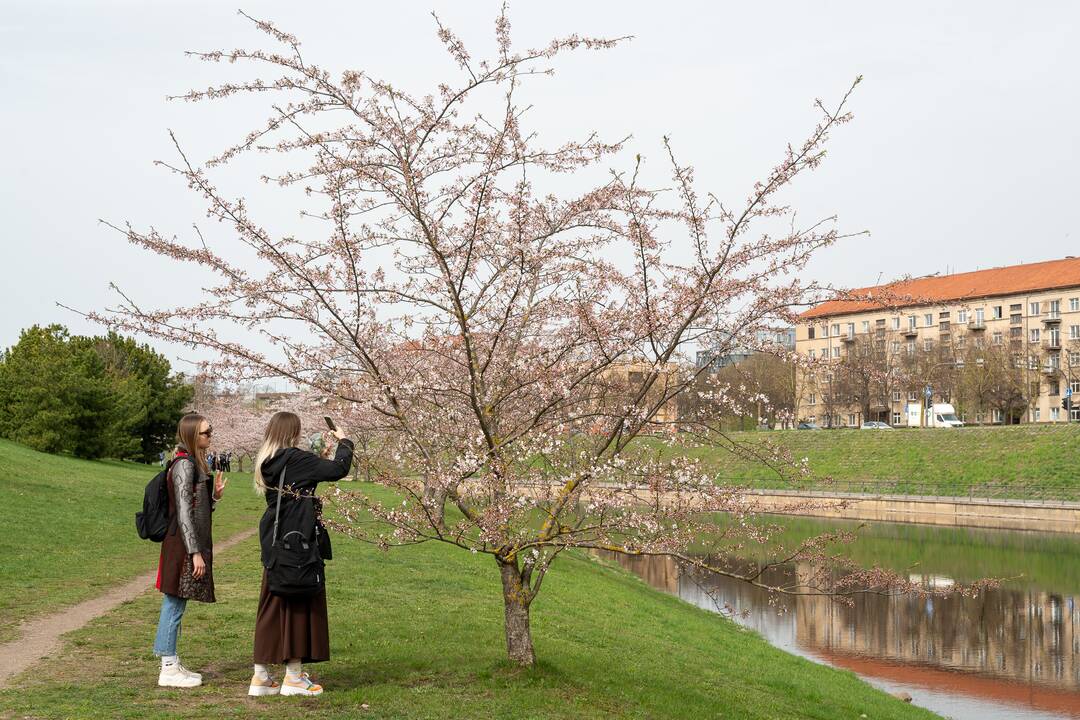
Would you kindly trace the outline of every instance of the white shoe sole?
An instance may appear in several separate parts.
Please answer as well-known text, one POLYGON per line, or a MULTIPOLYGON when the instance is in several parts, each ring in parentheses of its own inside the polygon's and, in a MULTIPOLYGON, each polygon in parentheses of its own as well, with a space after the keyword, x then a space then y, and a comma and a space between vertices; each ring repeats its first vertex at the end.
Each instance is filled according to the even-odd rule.
POLYGON ((282 684, 280 691, 280 695, 285 696, 302 696, 315 697, 321 695, 323 691, 322 687, 317 691, 312 691, 302 688, 297 688, 282 684))
POLYGON ((163 679, 159 677, 158 686, 162 687, 187 688, 197 687, 202 685, 202 681, 188 678, 163 679))
POLYGON ((271 686, 249 685, 248 695, 253 697, 272 696, 280 694, 281 690, 281 686, 271 686))

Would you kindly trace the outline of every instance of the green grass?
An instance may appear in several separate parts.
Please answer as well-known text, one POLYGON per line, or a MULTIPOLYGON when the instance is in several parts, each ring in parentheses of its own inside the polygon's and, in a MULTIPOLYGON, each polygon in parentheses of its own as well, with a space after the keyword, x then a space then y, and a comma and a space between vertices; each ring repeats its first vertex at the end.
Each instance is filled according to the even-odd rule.
MULTIPOLYGON (((1020 498, 1080 500, 1080 425, 977 427, 957 429, 901 429, 889 431, 852 430, 737 432, 728 434, 737 441, 752 444, 771 442, 788 450, 796 461, 806 457, 817 480, 808 481, 806 487, 825 487, 822 478, 832 478, 834 490, 895 492, 900 494, 979 495, 1020 498)), ((701 459, 703 465, 724 481, 760 487, 787 487, 764 464, 738 459, 729 452, 710 447, 690 447, 679 451, 701 459)))
MULTIPOLYGON (((540 663, 529 671, 512 668, 505 661, 499 579, 491 559, 434 543, 382 552, 371 546, 338 537, 329 570, 332 661, 313 669, 330 690, 321 698, 299 702, 293 698, 250 699, 245 696, 260 572, 257 541, 251 539, 219 557, 214 571, 220 601, 214 605, 190 604, 180 647, 185 663, 204 672, 207 686, 192 691, 162 690, 155 687, 157 664, 150 651, 160 599, 156 592, 146 593, 68 636, 64 650, 20 678, 20 688, 0 692, 0 718, 172 718, 176 717, 481 718, 928 718, 934 715, 878 692, 855 676, 788 655, 731 622, 655 590, 627 572, 580 555, 565 555, 549 576, 533 610, 533 631, 540 663)), ((76 507, 118 506, 145 468, 119 481, 124 465, 41 457, 10 444, 0 444, 1 467, 19 470, 22 514, 35 513, 38 526, 47 526, 76 507), (53 482, 59 484, 71 505, 57 502, 53 482), (95 499, 112 482, 112 499, 95 499), (58 468, 67 476, 54 480, 58 468)), ((127 542, 120 531, 99 533, 100 543, 87 555, 78 532, 48 542, 51 551, 32 560, 42 577, 58 578, 63 586, 83 584, 92 572, 65 557, 70 551, 92 559, 97 553, 116 561, 124 555, 109 541, 127 542), (67 571, 83 579, 64 582, 67 571)), ((153 555, 136 541, 137 557, 129 559, 132 573, 153 565, 153 555)), ((0 569, 0 581, 8 596, 18 567, 7 561, 0 569)), ((5 506, 14 492, 7 485, 2 492, 5 506)), ((385 490, 364 485, 366 490, 386 498, 385 490)))
MULTIPOLYGON (((158 466, 116 461, 87 461, 42 453, 5 440, 0 440, 0 539, 0 642, 11 640, 19 623, 28 617, 67 606, 99 594, 121 582, 154 567, 161 545, 139 539, 134 528, 134 513, 141 510, 144 486, 159 470, 158 466)), ((214 536, 219 541, 256 524, 264 502, 251 491, 249 476, 233 472, 225 496, 214 515, 214 536)))

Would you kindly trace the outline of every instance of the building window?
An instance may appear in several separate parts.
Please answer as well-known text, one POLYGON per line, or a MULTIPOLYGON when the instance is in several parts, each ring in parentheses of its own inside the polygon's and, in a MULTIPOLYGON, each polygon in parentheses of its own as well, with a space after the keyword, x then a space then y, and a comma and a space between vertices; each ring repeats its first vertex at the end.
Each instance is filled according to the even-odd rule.
POLYGON ((1033 410, 1033 420, 1038 423, 1041 419, 1041 408, 1035 407, 1033 410))
POLYGON ((862 332, 867 333, 869 333, 869 329, 870 324, 868 320, 865 320, 861 322, 862 332))
POLYGON ((815 339, 815 326, 812 325, 808 327, 808 339, 815 339))
POLYGON ((908 396, 908 402, 918 402, 918 395, 916 391, 909 391, 908 396))
POLYGON ((835 358, 839 358, 840 356, 840 347, 833 347, 832 350, 832 357, 835 358))
POLYGON ((957 322, 962 324, 967 322, 967 310, 959 310, 957 317, 957 322))
POLYGON ((1070 298, 1070 311, 1077 312, 1075 311, 1080 311, 1080 298, 1075 298, 1070 298))
POLYGON ((831 325, 831 334, 835 337, 840 335, 840 326, 837 322, 831 325))
POLYGON ((816 404, 816 397, 815 393, 811 393, 809 394, 808 403, 809 405, 813 405, 816 404))
POLYGON ((995 345, 1002 345, 1003 341, 1003 337, 1002 332, 998 331, 992 333, 992 343, 995 345))
POLYGON ((1073 395, 1080 394, 1080 380, 1072 380, 1070 383, 1070 387, 1073 395))
POLYGON ((855 325, 852 321, 851 323, 847 323, 847 337, 854 337, 855 333, 855 325))
POLYGON ((1068 356, 1069 360, 1070 366, 1076 368, 1074 367, 1080 366, 1080 353, 1074 352, 1070 352, 1068 356))
POLYGON ((1014 313, 1010 315, 1010 325, 1021 325, 1023 321, 1021 313, 1014 313))
POLYGON ((966 345, 966 337, 962 335, 957 337, 955 342, 957 349, 964 349, 966 345))
POLYGON ((1055 379, 1048 382, 1048 394, 1051 396, 1056 396, 1060 395, 1060 385, 1059 381, 1055 379))
POLYGON ((1030 339, 1029 337, 1031 343, 1038 343, 1040 340, 1040 330, 1037 328, 1032 328, 1030 331, 1030 339))
POLYGON ((896 426, 900 424, 901 420, 901 414, 898 412, 892 412, 892 425, 896 426))
POLYGON ((890 342, 891 352, 895 354, 900 352, 900 341, 895 340, 890 342))
POLYGON ((992 423, 1003 423, 1003 412, 999 409, 993 409, 992 412, 992 423))
POLYGON ((1050 420, 1055 422, 1060 419, 1060 415, 1059 408, 1053 406, 1050 410, 1050 420))
POLYGON ((814 424, 816 423, 816 415, 810 415, 808 419, 809 423, 814 424))
POLYGON ((933 319, 934 321, 933 313, 926 313, 924 316, 924 322, 926 327, 929 327, 933 325, 933 319))
MULTIPOLYGON (((992 319, 1002 319, 1003 315, 1003 306, 992 306, 992 319)), ((976 310, 977 314, 979 313, 979 310, 976 310)))
POLYGON ((900 402, 901 400, 901 392, 899 391, 893 391, 891 396, 893 402, 900 402))
POLYGON ((914 315, 910 315, 908 319, 908 325, 909 329, 915 329, 917 326, 917 317, 914 315))
POLYGON ((855 426, 856 424, 856 417, 854 413, 849 413, 848 418, 847 424, 850 426, 855 426))
POLYGON ((933 347, 933 341, 930 339, 925 339, 924 342, 924 351, 928 352, 932 351, 933 347))
POLYGON ((815 358, 815 350, 814 348, 810 348, 808 352, 808 355, 810 360, 814 360, 815 358))
POLYGON ((1070 340, 1075 340, 1080 339, 1080 325, 1071 325, 1069 329, 1069 336, 1070 340))
POLYGON ((822 332, 821 337, 824 338, 828 338, 829 336, 829 328, 828 324, 824 324, 822 328, 822 332))
POLYGON ((899 330, 901 321, 899 316, 892 317, 892 330, 899 330))
POLYGON ((1029 316, 1036 316, 1040 315, 1040 305, 1041 305, 1039 301, 1033 301, 1029 303, 1029 316))
POLYGON ((1049 302, 1048 313, 1049 317, 1054 318, 1060 317, 1060 300, 1051 300, 1049 302))

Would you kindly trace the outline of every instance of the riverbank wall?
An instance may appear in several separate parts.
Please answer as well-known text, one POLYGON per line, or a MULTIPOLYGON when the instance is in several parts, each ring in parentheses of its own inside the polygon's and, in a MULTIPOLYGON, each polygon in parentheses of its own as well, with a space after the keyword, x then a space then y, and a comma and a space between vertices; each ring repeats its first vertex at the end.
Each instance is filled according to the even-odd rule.
POLYGON ((760 511, 770 513, 856 520, 899 522, 958 527, 971 527, 1068 533, 1080 533, 1080 503, 1075 502, 943 497, 937 496, 880 495, 818 491, 749 490, 749 494, 760 511))

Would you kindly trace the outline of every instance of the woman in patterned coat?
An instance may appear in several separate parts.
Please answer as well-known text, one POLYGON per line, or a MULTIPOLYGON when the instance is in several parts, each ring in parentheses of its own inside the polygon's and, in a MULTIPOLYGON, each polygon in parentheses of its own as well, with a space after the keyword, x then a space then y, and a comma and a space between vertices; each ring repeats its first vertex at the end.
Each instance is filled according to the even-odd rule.
POLYGON ((191 412, 180 420, 177 433, 178 446, 174 460, 170 463, 167 480, 170 524, 162 545, 156 586, 164 595, 153 652, 163 659, 158 684, 167 687, 194 687, 202 684, 202 676, 184 668, 176 652, 182 618, 189 599, 210 603, 215 602, 213 571, 212 512, 227 483, 219 471, 212 485, 205 454, 211 443, 212 427, 204 416, 191 412))

